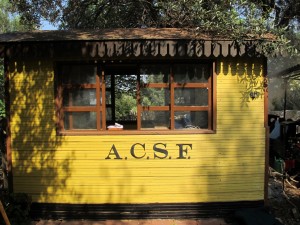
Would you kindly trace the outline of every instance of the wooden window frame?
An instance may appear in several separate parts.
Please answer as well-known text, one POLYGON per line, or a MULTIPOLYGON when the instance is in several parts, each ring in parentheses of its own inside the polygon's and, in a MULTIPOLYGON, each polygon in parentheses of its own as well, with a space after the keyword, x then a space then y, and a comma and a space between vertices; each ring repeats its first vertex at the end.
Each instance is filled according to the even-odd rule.
MULTIPOLYGON (((75 85, 62 85, 60 74, 60 65, 78 65, 78 62, 72 63, 68 63, 60 62, 56 67, 55 85, 56 87, 55 100, 57 120, 56 124, 57 130, 57 135, 88 135, 135 134, 205 134, 203 133, 212 134, 216 133, 216 78, 217 78, 215 69, 216 61, 204 61, 200 60, 194 61, 187 60, 182 62, 189 64, 199 63, 200 64, 210 64, 211 72, 207 83, 188 83, 182 84, 173 82, 173 73, 171 68, 170 80, 169 83, 151 83, 147 85, 147 87, 154 88, 169 88, 170 92, 170 106, 141 106, 140 101, 140 93, 142 85, 139 82, 140 73, 138 74, 137 87, 137 130, 107 130, 106 125, 106 92, 105 75, 102 63, 87 63, 82 65, 92 64, 97 66, 96 84, 81 84, 76 86, 84 89, 95 88, 96 90, 96 106, 63 106, 63 100, 62 98, 63 88, 74 88, 75 85), (174 118, 175 112, 182 111, 208 111, 208 129, 175 129, 175 119, 170 119, 170 129, 166 130, 154 129, 141 129, 141 113, 144 111, 170 111, 170 118, 174 118), (208 88, 208 106, 176 106, 174 100, 175 88, 180 88, 184 86, 186 88, 208 88), (97 112, 97 130, 80 129, 64 130, 64 122, 63 118, 64 112, 92 112, 90 111, 97 112)), ((159 64, 155 62, 147 63, 147 62, 142 65, 152 65, 159 64)), ((172 68, 172 62, 167 61, 160 63, 170 65, 172 68)), ((137 63, 133 63, 138 67, 141 64, 137 63)))

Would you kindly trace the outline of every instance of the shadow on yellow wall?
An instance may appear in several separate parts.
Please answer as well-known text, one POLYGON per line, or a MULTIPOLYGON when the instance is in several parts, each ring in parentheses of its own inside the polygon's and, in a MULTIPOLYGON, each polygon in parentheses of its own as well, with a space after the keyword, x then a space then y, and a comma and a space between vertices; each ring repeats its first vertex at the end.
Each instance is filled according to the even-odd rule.
POLYGON ((231 58, 222 60, 217 66, 217 134, 177 135, 164 135, 120 136, 110 137, 106 135, 98 137, 72 137, 56 135, 56 122, 53 62, 41 61, 12 62, 9 66, 10 87, 10 109, 12 144, 14 186, 15 192, 26 192, 32 195, 34 201, 61 203, 57 199, 65 203, 84 202, 94 193, 94 200, 100 203, 119 202, 142 203, 155 202, 158 198, 160 203, 201 201, 206 202, 252 200, 259 200, 263 198, 264 159, 264 101, 263 97, 264 85, 264 80, 262 76, 263 64, 258 61, 236 60, 231 58), (117 162, 110 162, 103 159, 108 155, 112 143, 118 143, 122 151, 135 141, 152 144, 157 142, 168 143, 193 143, 193 148, 190 160, 182 161, 153 159, 139 162, 132 160, 117 162), (260 96, 253 100, 249 97, 253 90, 259 91, 260 96), (85 163, 86 167, 78 168, 78 162, 85 163), (103 155, 102 161, 96 158, 98 153, 103 155), (95 151, 89 156, 85 156, 90 150, 95 151), (89 171, 95 175, 86 178, 89 171), (247 178, 251 179, 251 183, 244 182, 247 178), (90 149, 83 144, 89 143, 90 149), (84 155, 85 161, 79 157, 84 155), (82 148, 88 151, 83 153, 82 148), (88 171, 83 173, 80 169, 88 171), (104 149, 105 143, 108 148, 104 149))

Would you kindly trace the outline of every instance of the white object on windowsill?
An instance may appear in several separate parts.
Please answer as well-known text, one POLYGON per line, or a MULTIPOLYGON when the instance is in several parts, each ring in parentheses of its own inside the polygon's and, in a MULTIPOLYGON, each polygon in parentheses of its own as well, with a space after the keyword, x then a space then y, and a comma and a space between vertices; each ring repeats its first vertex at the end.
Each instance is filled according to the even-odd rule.
POLYGON ((111 128, 111 130, 116 129, 123 129, 123 125, 116 123, 114 125, 110 125, 107 127, 110 131, 111 128))

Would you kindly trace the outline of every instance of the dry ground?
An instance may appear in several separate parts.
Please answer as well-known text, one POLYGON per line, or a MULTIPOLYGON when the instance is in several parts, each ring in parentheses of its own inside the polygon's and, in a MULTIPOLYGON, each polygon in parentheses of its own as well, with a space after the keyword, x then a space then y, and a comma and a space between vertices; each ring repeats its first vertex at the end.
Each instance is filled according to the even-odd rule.
POLYGON ((284 183, 281 176, 275 175, 270 171, 269 186, 269 202, 270 210, 271 214, 275 216, 280 221, 285 225, 299 225, 300 223, 300 183, 296 183, 291 181, 289 182, 285 181, 284 183))

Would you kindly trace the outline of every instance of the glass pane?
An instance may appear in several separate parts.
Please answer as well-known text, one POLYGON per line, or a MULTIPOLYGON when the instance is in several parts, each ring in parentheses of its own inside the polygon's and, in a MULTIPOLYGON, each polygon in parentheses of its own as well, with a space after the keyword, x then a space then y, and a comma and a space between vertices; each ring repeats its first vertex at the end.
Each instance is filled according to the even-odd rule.
POLYGON ((95 84, 96 82, 97 67, 94 65, 64 65, 62 68, 62 80, 64 84, 95 84))
POLYGON ((96 112, 65 112, 64 117, 64 126, 65 130, 76 129, 97 129, 96 120, 96 112), (70 124, 72 121, 72 127, 71 124, 70 124))
POLYGON ((106 91, 106 104, 112 104, 111 93, 111 91, 106 91))
POLYGON ((154 83, 167 83, 169 82, 169 78, 170 70, 169 65, 142 65, 140 71, 140 78, 141 84, 154 83))
POLYGON ((178 64, 173 66, 174 82, 179 83, 207 83, 210 76, 210 64, 178 64))
POLYGON ((116 96, 118 96, 118 94, 126 93, 130 92, 135 94, 137 85, 137 75, 133 74, 131 75, 114 75, 115 83, 115 88, 116 96))
POLYGON ((112 121, 112 109, 108 107, 106 109, 106 121, 112 121))
POLYGON ((141 105, 144 106, 165 106, 170 104, 170 93, 169 89, 163 88, 142 88, 141 91, 141 105))
POLYGON ((169 129, 169 124, 170 124, 169 120, 170 116, 170 112, 168 111, 144 111, 143 113, 142 111, 142 116, 141 127, 144 128, 163 129, 169 129))
POLYGON ((175 88, 174 94, 175 93, 174 98, 175 96, 174 102, 175 100, 175 105, 180 106, 207 106, 208 104, 208 89, 206 88, 175 88))
POLYGON ((105 75, 105 82, 106 88, 111 88, 111 75, 105 75))
POLYGON ((65 90, 63 96, 63 106, 95 106, 96 104, 96 90, 94 89, 85 89, 75 90, 71 89, 73 90, 65 90))
POLYGON ((206 111, 181 111, 179 112, 175 112, 175 129, 207 129, 208 127, 208 112, 206 111))

